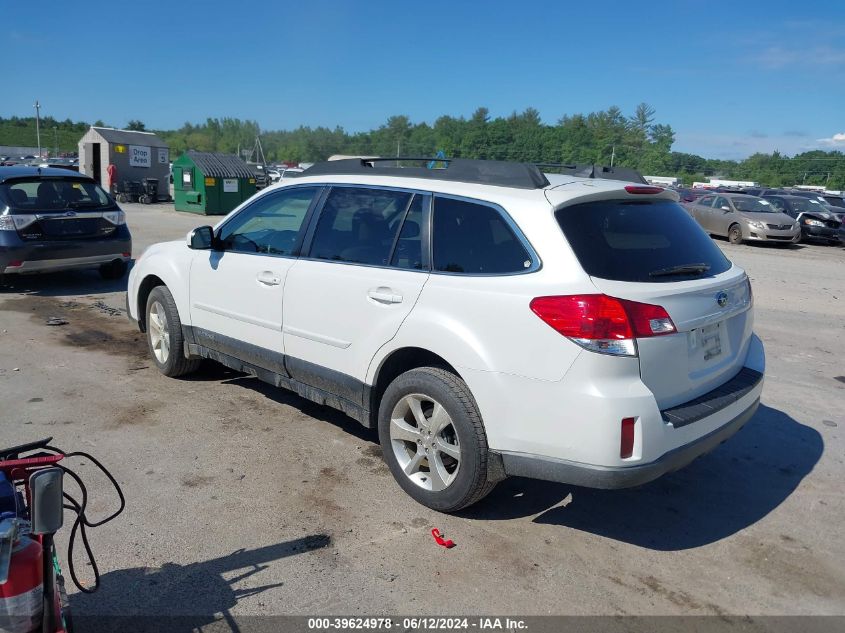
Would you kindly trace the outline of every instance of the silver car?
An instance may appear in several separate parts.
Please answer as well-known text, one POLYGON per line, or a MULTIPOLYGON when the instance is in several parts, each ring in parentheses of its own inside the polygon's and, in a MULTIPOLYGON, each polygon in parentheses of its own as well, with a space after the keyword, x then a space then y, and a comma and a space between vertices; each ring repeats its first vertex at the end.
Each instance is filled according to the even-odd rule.
POLYGON ((732 244, 739 244, 745 241, 767 241, 784 244, 798 243, 801 234, 799 225, 793 218, 775 209, 769 201, 747 194, 713 193, 704 196, 686 205, 691 215, 705 231, 712 235, 727 237, 732 244))

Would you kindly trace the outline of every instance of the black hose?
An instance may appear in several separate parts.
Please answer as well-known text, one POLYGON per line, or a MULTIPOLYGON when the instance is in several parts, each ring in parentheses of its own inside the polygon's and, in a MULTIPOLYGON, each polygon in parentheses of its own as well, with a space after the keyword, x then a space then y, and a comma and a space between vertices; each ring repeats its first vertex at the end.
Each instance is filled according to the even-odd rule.
POLYGON ((125 498, 117 481, 105 467, 95 458, 87 453, 79 451, 67 453, 55 447, 49 446, 44 448, 62 455, 66 458, 79 457, 90 460, 110 481, 117 493, 120 501, 119 508, 112 514, 96 522, 89 521, 85 513, 88 501, 88 494, 87 489, 81 478, 73 471, 62 464, 56 465, 73 478, 79 487, 82 494, 82 499, 81 503, 76 500, 67 492, 63 492, 63 496, 70 503, 62 504, 64 508, 76 512, 76 517, 71 528, 68 546, 67 562, 69 574, 75 586, 84 593, 93 593, 99 588, 100 576, 94 555, 87 537, 86 528, 93 528, 101 526, 117 517, 125 509, 125 498), (77 531, 80 536, 94 576, 94 584, 92 588, 87 588, 83 586, 76 575, 73 554, 77 531))

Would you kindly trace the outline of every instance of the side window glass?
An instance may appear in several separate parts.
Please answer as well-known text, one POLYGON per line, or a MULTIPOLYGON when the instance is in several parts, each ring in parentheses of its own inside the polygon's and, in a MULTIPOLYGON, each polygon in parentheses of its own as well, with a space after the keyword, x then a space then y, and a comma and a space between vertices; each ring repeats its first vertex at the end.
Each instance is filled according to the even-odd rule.
POLYGON ((323 207, 314 235, 310 251, 311 258, 370 265, 387 265, 394 240, 412 195, 408 192, 350 187, 333 187, 323 207))
POLYGON ((417 194, 411 203, 401 229, 391 261, 391 266, 407 269, 418 270, 423 269, 421 232, 423 221, 423 203, 425 199, 422 195, 417 194))
POLYGON ((432 244, 433 252, 433 269, 437 271, 472 274, 497 274, 521 272, 530 268, 532 262, 527 251, 500 213, 491 206, 437 196, 434 203, 432 244))
POLYGON ((262 197, 244 209, 222 228, 218 241, 223 250, 246 253, 261 253, 277 255, 288 255, 292 253, 309 206, 319 190, 315 187, 302 187, 273 193, 262 197))
POLYGON ((727 206, 730 210, 730 205, 726 198, 718 196, 715 201, 714 207, 719 210, 726 210, 722 208, 727 206))
POLYGON ((705 206, 709 207, 713 205, 712 204, 714 198, 711 196, 703 196, 703 197, 699 199, 698 204, 701 206, 705 206))

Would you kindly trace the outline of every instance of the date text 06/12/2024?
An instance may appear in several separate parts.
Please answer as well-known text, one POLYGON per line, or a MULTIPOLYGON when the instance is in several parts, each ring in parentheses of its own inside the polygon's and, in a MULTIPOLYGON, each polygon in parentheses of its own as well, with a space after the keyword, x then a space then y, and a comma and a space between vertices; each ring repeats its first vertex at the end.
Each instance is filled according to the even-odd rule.
POLYGON ((395 628, 407 631, 468 630, 501 630, 506 631, 527 630, 527 626, 524 620, 515 618, 503 617, 406 617, 402 618, 380 617, 319 617, 308 619, 307 623, 308 629, 313 631, 346 630, 389 630, 395 628))

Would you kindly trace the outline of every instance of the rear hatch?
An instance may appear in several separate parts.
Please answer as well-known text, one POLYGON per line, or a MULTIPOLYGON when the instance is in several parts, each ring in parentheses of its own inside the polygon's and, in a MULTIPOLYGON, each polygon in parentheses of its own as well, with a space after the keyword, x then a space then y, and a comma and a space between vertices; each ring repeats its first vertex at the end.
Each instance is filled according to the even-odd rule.
POLYGON ((21 239, 27 241, 55 241, 104 238, 114 233, 123 221, 123 214, 110 197, 92 181, 71 177, 32 177, 13 180, 0 185, 0 199, 9 207, 7 223, 11 223, 21 239))
POLYGON ((615 192, 615 197, 563 207, 556 211, 557 220, 580 262, 599 292, 609 296, 663 307, 675 325, 675 332, 636 339, 641 378, 654 394, 660 408, 665 409, 692 400, 731 379, 742 369, 752 332, 753 320, 751 291, 745 272, 732 264, 678 203, 664 197, 628 194, 624 191, 615 192))

